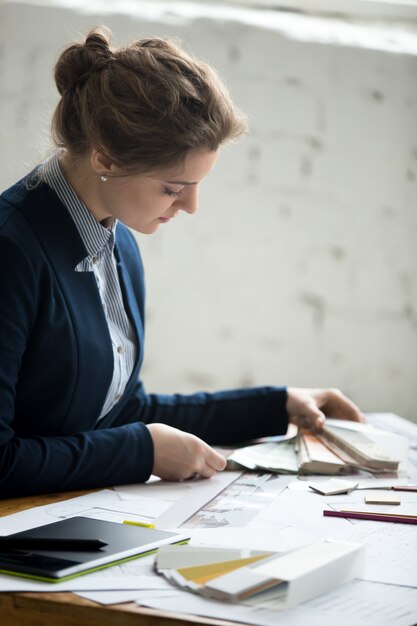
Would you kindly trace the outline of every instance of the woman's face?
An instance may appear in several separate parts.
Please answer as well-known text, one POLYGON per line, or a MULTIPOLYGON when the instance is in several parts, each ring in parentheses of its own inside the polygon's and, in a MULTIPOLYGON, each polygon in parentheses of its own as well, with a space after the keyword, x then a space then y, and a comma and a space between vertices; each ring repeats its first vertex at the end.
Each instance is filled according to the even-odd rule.
POLYGON ((181 211, 191 214, 196 213, 198 206, 198 185, 214 166, 218 153, 205 149, 201 149, 190 152, 187 156, 184 166, 179 173, 178 169, 163 170, 146 174, 123 176, 118 175, 118 171, 114 169, 114 174, 110 173, 105 182, 99 181, 98 189, 100 212, 96 217, 101 220, 107 217, 112 217, 116 218, 129 227, 141 233, 148 234, 154 233, 161 225, 167 223, 181 211))

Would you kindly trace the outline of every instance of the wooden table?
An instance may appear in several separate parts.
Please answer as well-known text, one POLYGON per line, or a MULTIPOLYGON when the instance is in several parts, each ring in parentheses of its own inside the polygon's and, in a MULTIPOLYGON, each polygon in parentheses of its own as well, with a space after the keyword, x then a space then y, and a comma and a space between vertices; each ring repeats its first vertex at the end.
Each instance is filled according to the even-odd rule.
MULTIPOLYGON (((223 620, 215 620, 204 617, 182 615, 140 607, 133 603, 127 603, 110 606, 100 605, 70 593, 50 592, 52 593, 0 593, 0 626, 147 626, 175 626, 197 624, 216 626, 238 626, 237 622, 231 622, 223 620)), ((53 503, 76 497, 92 491, 57 494, 0 501, 0 517, 34 507, 53 503)), ((392 429, 395 433, 394 426, 404 424, 410 429, 410 424, 397 416, 392 416, 392 429)), ((414 449, 410 451, 411 465, 417 467, 417 453, 414 449)), ((374 425, 378 427, 378 422, 374 420, 374 425)))
MULTIPOLYGON (((109 606, 100 605, 67 592, 63 593, 53 592, 49 593, 0 593, 0 626, 175 626, 197 624, 223 626, 236 626, 236 622, 217 620, 195 616, 188 616, 142 608, 133 603, 127 603, 109 606)), ((4 516, 37 506, 58 502, 85 494, 90 492, 72 492, 70 493, 12 499, 0 501, 0 516, 4 516)))

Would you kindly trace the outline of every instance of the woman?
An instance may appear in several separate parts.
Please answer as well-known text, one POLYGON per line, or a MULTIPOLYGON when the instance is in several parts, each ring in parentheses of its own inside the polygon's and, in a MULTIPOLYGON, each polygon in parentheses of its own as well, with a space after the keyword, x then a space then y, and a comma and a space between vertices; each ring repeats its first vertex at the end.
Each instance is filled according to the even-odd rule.
POLYGON ((361 421, 361 411, 338 391, 275 388, 269 387, 185 396, 147 395, 138 377, 143 357, 144 285, 141 257, 129 228, 149 235, 182 211, 192 214, 197 210, 198 185, 213 167, 220 145, 244 133, 246 123, 231 102, 226 89, 212 69, 188 55, 171 42, 146 38, 119 50, 111 49, 107 30, 94 29, 83 43, 74 43, 61 54, 55 69, 55 80, 61 97, 53 117, 53 135, 59 151, 33 172, 2 194, 0 201, 0 493, 2 497, 146 481, 151 473, 172 481, 197 475, 208 477, 224 468, 225 460, 208 444, 223 444, 286 432, 289 419, 307 418, 311 425, 321 427, 325 414, 361 421))

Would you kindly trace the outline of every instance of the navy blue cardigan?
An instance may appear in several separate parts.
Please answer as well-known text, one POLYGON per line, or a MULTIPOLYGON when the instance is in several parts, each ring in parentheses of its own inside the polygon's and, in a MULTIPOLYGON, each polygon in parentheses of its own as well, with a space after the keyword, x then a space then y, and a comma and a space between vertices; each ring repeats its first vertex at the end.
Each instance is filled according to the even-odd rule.
POLYGON ((73 269, 88 254, 69 214, 50 187, 42 182, 29 190, 26 178, 0 195, 0 497, 7 497, 145 481, 150 475, 153 464, 153 443, 145 424, 156 422, 165 423, 195 434, 212 444, 224 444, 286 432, 288 419, 285 409, 286 389, 270 387, 188 395, 169 395, 147 394, 139 378, 144 342, 144 280, 142 263, 136 242, 127 228, 118 222, 115 252, 125 306, 136 333, 138 353, 134 370, 120 401, 103 419, 97 422, 112 377, 113 358, 109 333, 93 272, 78 272, 73 269))

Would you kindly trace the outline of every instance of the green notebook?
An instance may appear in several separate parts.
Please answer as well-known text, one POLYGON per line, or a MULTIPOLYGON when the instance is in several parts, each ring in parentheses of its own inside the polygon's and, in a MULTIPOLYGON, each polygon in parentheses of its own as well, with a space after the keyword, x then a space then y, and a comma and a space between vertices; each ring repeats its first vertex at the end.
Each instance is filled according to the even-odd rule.
POLYGON ((8 536, 15 538, 35 537, 53 539, 96 539, 108 544, 96 551, 81 551, 33 549, 13 549, 1 547, 0 552, 0 573, 14 575, 49 582, 59 582, 115 565, 155 552, 162 545, 187 542, 189 537, 175 533, 155 529, 129 525, 83 517, 73 517, 8 536))

